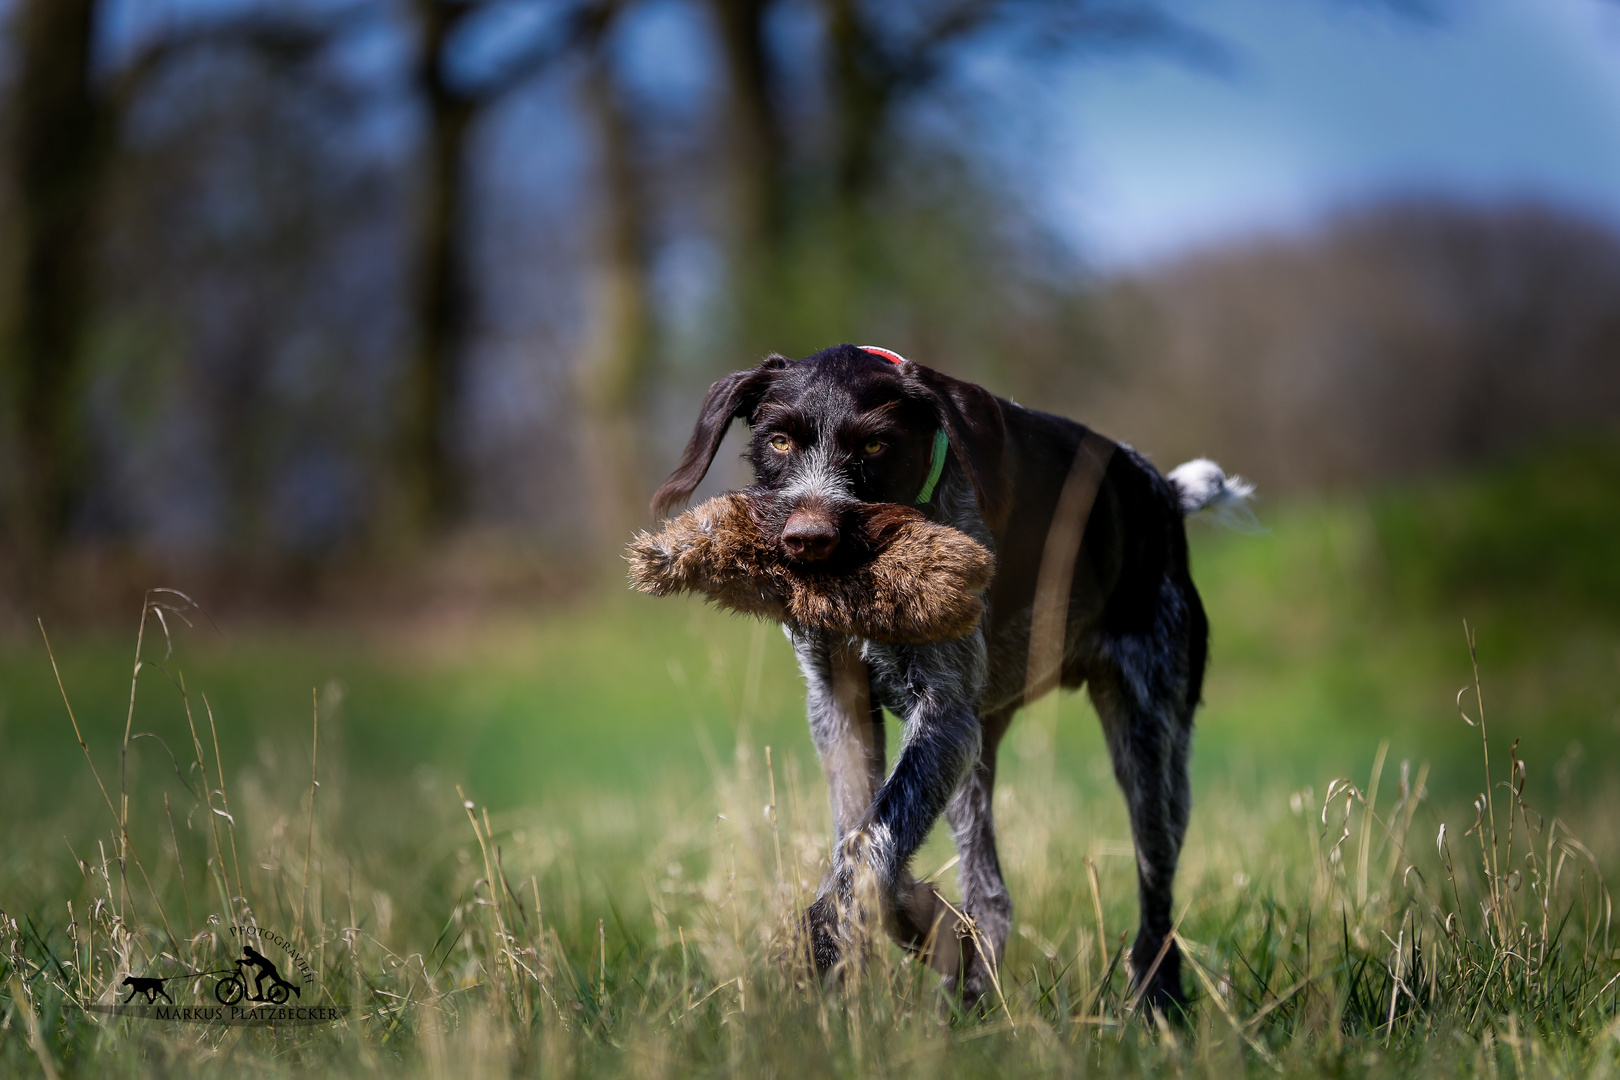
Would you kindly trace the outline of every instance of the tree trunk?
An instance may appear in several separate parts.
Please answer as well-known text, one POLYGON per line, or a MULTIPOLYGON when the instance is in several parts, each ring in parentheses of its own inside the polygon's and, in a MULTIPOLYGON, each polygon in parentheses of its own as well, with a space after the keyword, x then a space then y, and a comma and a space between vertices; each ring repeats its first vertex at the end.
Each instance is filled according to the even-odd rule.
POLYGON ((776 79, 765 35, 765 18, 769 0, 714 0, 714 8, 720 27, 730 89, 728 117, 732 136, 728 150, 732 162, 734 214, 744 244, 758 248, 780 241, 787 222, 789 196, 786 190, 786 141, 776 103, 776 79))
POLYGON ((15 381, 18 447, 21 475, 12 515, 19 567, 31 577, 45 570, 65 536, 80 466, 75 401, 92 272, 93 223, 105 164, 105 118, 91 82, 91 49, 97 10, 96 0, 26 0, 14 17, 17 72, 11 106, 13 182, 16 201, 13 228, 15 290, 0 354, 15 381))
POLYGON ((585 408, 586 473, 594 496, 597 538, 615 552, 628 539, 631 531, 645 520, 649 486, 641 470, 641 425, 646 383, 651 370, 651 322, 648 283, 648 215, 644 189, 639 179, 633 127, 614 82, 605 51, 599 47, 593 54, 584 89, 587 110, 596 130, 599 150, 600 218, 597 259, 579 371, 579 389, 585 408))
POLYGON ((456 474, 452 439, 465 387, 464 363, 470 304, 465 255, 465 149, 474 106, 446 81, 444 50, 461 10, 440 0, 416 0, 421 36, 415 77, 428 113, 425 139, 412 300, 416 331, 406 375, 401 447, 408 526, 419 538, 450 526, 465 509, 465 487, 456 474))
POLYGON ((892 103, 892 87, 874 77, 863 64, 863 53, 871 50, 868 27, 863 26, 855 0, 828 0, 828 31, 831 54, 830 72, 832 81, 831 95, 837 118, 832 181, 838 211, 852 211, 877 179, 877 149, 892 103))
POLYGON ((787 158, 787 139, 778 103, 777 72, 771 58, 765 23, 771 0, 711 0, 721 37, 729 84, 727 153, 732 195, 731 292, 738 305, 738 362, 777 345, 770 336, 779 329, 771 316, 785 286, 784 265, 788 257, 794 201, 787 158))

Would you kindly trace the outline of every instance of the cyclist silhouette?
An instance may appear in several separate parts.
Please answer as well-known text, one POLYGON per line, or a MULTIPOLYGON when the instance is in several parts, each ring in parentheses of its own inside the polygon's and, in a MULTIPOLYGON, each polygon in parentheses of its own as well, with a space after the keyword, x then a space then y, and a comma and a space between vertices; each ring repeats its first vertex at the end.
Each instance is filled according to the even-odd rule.
POLYGON ((273 985, 281 984, 287 985, 273 962, 250 946, 244 946, 243 955, 245 966, 253 966, 256 970, 254 976, 254 998, 261 999, 265 998, 263 983, 266 978, 270 979, 273 985))

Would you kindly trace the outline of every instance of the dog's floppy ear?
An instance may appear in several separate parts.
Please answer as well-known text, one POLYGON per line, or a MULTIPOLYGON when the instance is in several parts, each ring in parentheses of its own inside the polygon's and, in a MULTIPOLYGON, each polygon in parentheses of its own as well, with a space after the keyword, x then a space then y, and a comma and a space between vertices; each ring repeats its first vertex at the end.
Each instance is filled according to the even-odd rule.
POLYGON ((947 376, 911 361, 905 361, 901 372, 915 395, 932 406, 946 435, 953 455, 970 479, 983 518, 994 529, 1000 528, 1007 508, 1009 495, 1004 466, 1005 422, 998 400, 982 387, 947 376))
POLYGON ((706 474, 732 420, 748 417, 774 378, 791 360, 773 353, 752 369, 731 374, 712 384, 679 464, 655 493, 651 505, 654 516, 665 516, 671 509, 687 500, 706 474))

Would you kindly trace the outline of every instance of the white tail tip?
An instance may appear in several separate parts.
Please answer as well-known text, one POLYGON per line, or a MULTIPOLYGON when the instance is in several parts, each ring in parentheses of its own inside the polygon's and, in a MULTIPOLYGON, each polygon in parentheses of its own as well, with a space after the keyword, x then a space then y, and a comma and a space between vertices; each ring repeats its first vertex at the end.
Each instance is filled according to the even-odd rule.
POLYGON ((1255 490, 1254 485, 1238 476, 1227 476, 1217 464, 1207 459, 1199 458, 1176 467, 1167 476, 1177 491, 1181 510, 1185 516, 1209 511, 1217 523, 1240 532, 1261 533, 1266 532, 1248 504, 1255 490))

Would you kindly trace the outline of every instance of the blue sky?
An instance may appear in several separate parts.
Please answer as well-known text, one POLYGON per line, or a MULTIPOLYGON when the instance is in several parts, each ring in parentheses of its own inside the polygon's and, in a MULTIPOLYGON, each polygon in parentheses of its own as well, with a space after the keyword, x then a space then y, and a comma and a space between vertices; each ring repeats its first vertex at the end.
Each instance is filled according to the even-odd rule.
POLYGON ((1531 197, 1568 204, 1620 224, 1620 5, 1603 0, 1453 0, 1432 23, 1396 17, 1369 5, 1295 0, 1189 0, 1175 9, 1225 42, 1236 56, 1235 71, 1222 78, 1167 59, 1136 55, 1077 67, 1060 78, 1050 95, 1038 192, 1045 215, 1095 263, 1107 267, 1139 265, 1236 236, 1296 228, 1335 206, 1395 193, 1439 193, 1484 200, 1531 197))

